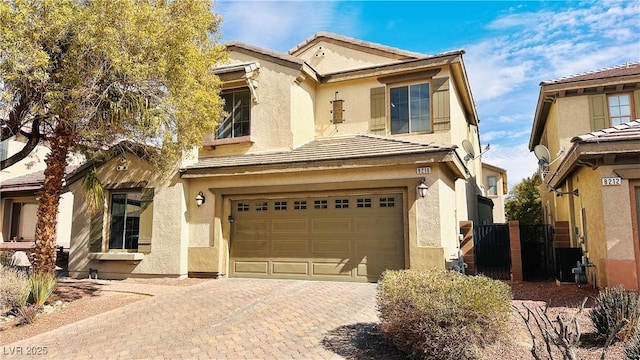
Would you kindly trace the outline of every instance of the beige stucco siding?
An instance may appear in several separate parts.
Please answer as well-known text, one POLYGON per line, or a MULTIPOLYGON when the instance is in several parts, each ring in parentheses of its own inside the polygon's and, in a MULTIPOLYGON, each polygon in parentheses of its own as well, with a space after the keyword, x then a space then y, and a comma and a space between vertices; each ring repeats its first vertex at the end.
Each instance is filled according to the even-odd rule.
MULTIPOLYGON (((229 230, 230 201, 242 199, 258 199, 271 198, 285 199, 293 197, 312 197, 318 194, 352 194, 374 192, 378 193, 402 191, 406 193, 406 197, 403 201, 406 205, 406 249, 408 253, 407 262, 417 266, 428 259, 423 253, 419 259, 412 256, 421 253, 417 250, 411 251, 420 247, 443 247, 442 241, 443 233, 449 238, 457 239, 457 226, 454 222, 451 205, 442 207, 439 203, 442 199, 449 199, 455 195, 452 189, 452 179, 449 183, 438 180, 439 172, 439 164, 430 164, 433 173, 425 175, 426 183, 430 186, 428 198, 416 199, 415 188, 423 177, 416 175, 416 165, 400 165, 394 166, 390 163, 386 166, 377 166, 358 168, 327 168, 312 171, 293 167, 286 169, 276 175, 268 174, 250 173, 189 179, 191 192, 194 197, 197 189, 207 188, 207 203, 194 211, 210 214, 214 212, 215 216, 208 219, 210 229, 217 220, 222 227, 216 229, 210 247, 214 247, 222 254, 222 258, 211 259, 211 263, 217 263, 218 272, 227 273, 229 230), (446 219, 447 230, 440 230, 442 219, 446 219), (216 203, 210 202, 208 198, 216 198, 216 203), (445 191, 445 195, 441 196, 439 191, 445 191)), ((206 227, 202 222, 208 220, 198 215, 198 223, 190 226, 192 237, 195 230, 206 227)), ((443 265, 445 260, 443 254, 440 259, 443 265)), ((201 240, 198 245, 205 243, 201 240)))
POLYGON ((292 147, 296 148, 314 139, 314 132, 315 128, 314 119, 314 113, 316 105, 316 87, 314 81, 307 79, 299 84, 295 82, 291 84, 291 121, 292 147))
POLYGON ((397 62, 396 60, 381 56, 356 50, 330 42, 324 41, 318 43, 297 56, 306 61, 321 74, 331 73, 335 72, 397 62))
POLYGON ((568 150, 571 146, 571 139, 575 136, 585 134, 591 131, 588 96, 576 96, 572 97, 564 97, 556 100, 557 108, 557 115, 559 123, 557 128, 558 136, 557 140, 559 148, 552 152, 552 158, 555 158, 556 152, 562 149, 568 150))
MULTIPOLYGON (((112 186, 125 186, 120 189, 105 191, 105 203, 102 233, 102 252, 107 253, 128 252, 126 251, 108 250, 109 205, 111 192, 126 190, 126 183, 147 182, 146 188, 154 188, 152 203, 153 208, 151 230, 151 252, 145 253, 141 261, 117 260, 95 260, 89 259, 91 224, 91 215, 82 196, 82 178, 69 186, 74 195, 74 218, 71 234, 71 244, 69 268, 71 277, 86 276, 89 268, 97 268, 102 278, 122 278, 132 276, 187 276, 187 261, 185 233, 183 229, 186 222, 186 199, 184 199, 183 185, 176 176, 164 182, 150 164, 133 155, 126 153, 127 171, 116 171, 116 167, 122 164, 119 157, 98 168, 97 173, 103 184, 108 188, 112 186)), ((144 218, 140 218, 141 238, 143 234, 141 229, 145 227, 144 218)))

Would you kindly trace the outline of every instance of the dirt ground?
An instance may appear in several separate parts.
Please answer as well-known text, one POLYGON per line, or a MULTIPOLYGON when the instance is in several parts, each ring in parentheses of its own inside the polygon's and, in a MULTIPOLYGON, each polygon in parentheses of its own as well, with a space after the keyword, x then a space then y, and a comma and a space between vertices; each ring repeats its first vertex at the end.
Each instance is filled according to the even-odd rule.
MULTIPOLYGON (((33 324, 16 326, 16 321, 12 321, 0 323, 0 346, 9 344, 106 311, 143 299, 149 296, 136 293, 124 293, 103 291, 98 284, 66 282, 61 281, 49 302, 52 303, 61 300, 63 305, 56 308, 52 313, 40 315, 33 324)), ((506 282, 511 286, 514 299, 511 304, 525 312, 525 306, 533 308, 549 303, 548 312, 553 319, 558 315, 568 318, 575 314, 580 303, 587 297, 585 310, 577 316, 582 332, 581 343, 576 349, 576 359, 600 359, 603 341, 595 336, 588 314, 589 309, 593 304, 597 291, 588 287, 579 287, 573 284, 559 285, 554 282, 526 282, 514 283, 506 282)), ((349 359, 402 359, 407 357, 386 340, 380 332, 376 324, 349 324, 328 334, 323 343, 326 348, 349 359)), ((483 359, 495 359, 513 360, 533 359, 531 352, 531 337, 521 317, 514 311, 511 316, 509 335, 499 342, 487 346, 483 351, 483 359)), ((190 286, 203 280, 197 279, 139 281, 141 285, 146 283, 158 285, 190 286)), ((623 344, 618 343, 609 348, 606 359, 624 359, 623 344)))

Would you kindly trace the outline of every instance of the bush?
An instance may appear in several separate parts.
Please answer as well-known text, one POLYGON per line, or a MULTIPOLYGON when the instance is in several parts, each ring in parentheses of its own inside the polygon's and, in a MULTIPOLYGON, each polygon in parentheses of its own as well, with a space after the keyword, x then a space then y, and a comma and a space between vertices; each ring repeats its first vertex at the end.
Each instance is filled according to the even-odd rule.
POLYGON ((495 341, 505 330, 511 313, 510 302, 512 298, 510 288, 504 283, 481 276, 466 276, 453 271, 437 270, 420 271, 410 270, 384 271, 378 285, 377 302, 381 320, 381 329, 393 342, 397 347, 418 359, 472 359, 479 356, 479 348, 485 344, 495 341))
POLYGON ((44 272, 40 272, 32 275, 29 279, 29 281, 31 288, 31 292, 29 298, 29 302, 39 307, 43 306, 54 290, 56 286, 56 279, 54 274, 44 272))
POLYGON ((595 304, 590 313, 590 317, 597 332, 606 338, 614 335, 616 340, 624 341, 630 337, 634 330, 640 324, 640 298, 638 293, 634 291, 628 291, 621 287, 614 288, 606 288, 598 294, 595 304))
POLYGON ((8 267, 11 266, 12 259, 12 255, 13 253, 9 251, 0 251, 0 266, 8 267))
POLYGON ((0 314, 3 314, 15 308, 25 304, 30 290, 30 285, 27 275, 23 272, 4 266, 0 266, 0 314))
POLYGON ((636 330, 632 336, 631 336, 626 345, 624 351, 626 358, 632 360, 640 360, 640 332, 636 330))

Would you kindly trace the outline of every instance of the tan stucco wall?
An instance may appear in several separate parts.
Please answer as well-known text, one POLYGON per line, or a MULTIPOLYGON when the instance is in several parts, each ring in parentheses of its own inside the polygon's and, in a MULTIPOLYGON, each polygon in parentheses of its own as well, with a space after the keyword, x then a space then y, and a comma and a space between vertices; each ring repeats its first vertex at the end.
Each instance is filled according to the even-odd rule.
POLYGON ((295 82, 291 84, 291 117, 290 115, 292 138, 292 147, 295 148, 313 140, 315 128, 314 119, 314 113, 317 102, 316 97, 316 87, 313 80, 307 79, 299 84, 295 82))
MULTIPOLYGON (((311 196, 320 192, 396 192, 401 191, 405 193, 406 221, 405 248, 408 254, 405 261, 412 266, 426 265, 422 263, 432 258, 421 256, 414 258, 419 252, 412 249, 425 248, 447 248, 441 252, 448 260, 450 253, 457 253, 455 249, 458 229, 450 199, 456 197, 453 188, 453 180, 439 180, 439 176, 449 176, 440 173, 438 164, 429 164, 432 169, 431 174, 416 176, 416 165, 394 165, 361 168, 326 169, 311 171, 300 169, 284 170, 276 176, 272 174, 250 174, 188 179, 190 192, 189 197, 194 197, 198 190, 208 189, 206 203, 197 209, 188 209, 195 212, 190 216, 191 247, 210 247, 220 254, 219 258, 212 257, 207 265, 199 256, 197 267, 191 271, 215 268, 217 272, 227 274, 228 253, 230 204, 232 200, 244 198, 288 198, 294 193, 298 196, 311 196), (427 184, 430 188, 427 197, 416 199, 416 187, 424 176, 427 184), (443 205, 438 203, 445 200, 451 205, 443 205), (210 238, 205 238, 206 232, 210 238)), ((206 256, 210 256, 210 250, 196 249, 206 256)), ((436 266, 443 266, 445 258, 441 258, 436 266)))
MULTIPOLYGON (((300 92, 296 90, 295 100, 304 100, 296 106, 295 112, 292 108, 292 101, 294 97, 291 90, 296 87, 295 80, 300 71, 271 62, 261 61, 257 83, 257 90, 258 104, 251 103, 251 132, 252 144, 232 145, 219 146, 214 149, 204 148, 200 150, 200 157, 204 157, 275 151, 283 151, 291 149, 293 145, 292 124, 292 114, 307 115, 312 110, 303 108, 314 104, 309 99, 305 100, 300 92)), ((243 63, 256 61, 255 59, 243 54, 235 52, 230 55, 230 63, 243 63)), ((297 130, 307 125, 302 121, 296 120, 297 130)), ((208 141, 215 139, 215 134, 211 134, 203 140, 208 141)), ((297 135, 301 137, 306 137, 310 129, 297 135)), ((301 142, 299 137, 296 142, 301 142)), ((308 126, 312 126, 311 122, 308 126)))
MULTIPOLYGON (((157 171, 146 162, 133 155, 126 153, 128 169, 124 171, 116 171, 115 167, 120 164, 119 157, 100 167, 97 172, 103 184, 114 184, 128 182, 148 181, 147 187, 154 187, 151 251, 139 262, 129 261, 104 261, 88 259, 91 226, 89 213, 82 195, 82 179, 70 185, 71 191, 75 194, 69 268, 71 276, 80 277, 87 276, 88 268, 97 268, 101 278, 123 278, 131 276, 165 276, 178 277, 187 275, 187 247, 184 229, 186 222, 186 200, 183 194, 183 184, 176 175, 165 182, 160 178, 157 171)), ((106 199, 103 234, 103 251, 106 251, 108 228, 108 207, 110 192, 105 193, 106 199)))
POLYGON ((342 136, 352 134, 366 134, 369 130, 370 108, 370 89, 384 86, 373 78, 350 81, 345 81, 337 83, 324 84, 317 87, 316 97, 315 122, 315 137, 320 138, 328 137, 333 135, 342 136), (345 100, 343 105, 345 122, 336 125, 332 124, 332 102, 336 96, 335 91, 338 91, 337 98, 345 100))
POLYGON ((325 41, 322 41, 296 56, 306 61, 317 71, 321 74, 331 73, 333 72, 366 67, 376 65, 386 64, 396 62, 396 60, 381 56, 356 50, 343 46, 325 41))
POLYGON ((558 123, 558 135, 557 144, 558 148, 551 152, 553 158, 555 159, 555 155, 557 151, 563 149, 568 150, 571 145, 571 139, 575 136, 584 134, 591 131, 589 109, 588 96, 575 96, 573 97, 564 97, 556 100, 558 123))

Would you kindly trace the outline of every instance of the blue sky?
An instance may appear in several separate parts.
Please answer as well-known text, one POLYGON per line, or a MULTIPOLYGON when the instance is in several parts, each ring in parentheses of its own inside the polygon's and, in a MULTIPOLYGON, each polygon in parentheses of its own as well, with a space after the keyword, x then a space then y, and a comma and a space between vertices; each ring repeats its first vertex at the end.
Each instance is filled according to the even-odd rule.
POLYGON ((538 95, 540 82, 640 60, 640 0, 605 1, 240 1, 217 0, 213 11, 223 16, 222 41, 236 40, 284 53, 319 31, 326 31, 402 49, 428 54, 460 49, 465 49, 464 60, 480 120, 481 143, 491 145, 491 149, 483 157, 483 161, 507 169, 510 189, 524 178, 532 175, 536 169, 536 159, 527 147, 538 95))

